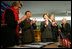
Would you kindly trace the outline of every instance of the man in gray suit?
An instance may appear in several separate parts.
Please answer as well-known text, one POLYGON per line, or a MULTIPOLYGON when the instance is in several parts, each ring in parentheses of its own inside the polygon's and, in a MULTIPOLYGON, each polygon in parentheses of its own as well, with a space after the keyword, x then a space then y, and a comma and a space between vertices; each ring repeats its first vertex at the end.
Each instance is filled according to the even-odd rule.
POLYGON ((43 16, 43 17, 45 21, 41 22, 40 28, 41 26, 40 31, 41 29, 41 41, 44 42, 52 42, 53 40, 52 39, 53 37, 52 36, 51 23, 49 20, 49 19, 48 15, 49 16, 46 12, 43 16))
POLYGON ((20 22, 20 26, 22 29, 22 40, 23 44, 28 44, 34 42, 34 35, 33 30, 36 29, 36 22, 37 21, 33 20, 30 19, 31 15, 31 11, 26 11, 25 14, 27 17, 21 24, 20 22))

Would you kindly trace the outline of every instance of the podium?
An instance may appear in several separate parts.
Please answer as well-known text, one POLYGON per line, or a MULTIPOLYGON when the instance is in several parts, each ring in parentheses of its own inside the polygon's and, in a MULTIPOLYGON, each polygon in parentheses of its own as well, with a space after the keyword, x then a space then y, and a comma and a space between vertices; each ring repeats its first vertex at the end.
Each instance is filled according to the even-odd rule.
POLYGON ((41 40, 41 34, 40 29, 36 29, 35 28, 34 33, 35 42, 40 42, 41 40))

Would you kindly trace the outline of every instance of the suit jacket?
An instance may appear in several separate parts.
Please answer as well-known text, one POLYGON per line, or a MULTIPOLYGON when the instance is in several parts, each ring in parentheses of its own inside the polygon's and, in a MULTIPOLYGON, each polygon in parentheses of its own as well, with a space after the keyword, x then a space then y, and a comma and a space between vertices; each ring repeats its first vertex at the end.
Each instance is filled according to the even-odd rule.
POLYGON ((19 24, 22 29, 22 38, 24 39, 22 39, 24 43, 26 43, 34 41, 34 38, 33 27, 30 23, 32 21, 30 19, 26 19, 21 23, 19 24))
POLYGON ((56 26, 51 25, 52 32, 53 36, 53 40, 57 40, 58 38, 59 33, 58 32, 58 25, 56 26))
POLYGON ((41 33, 41 38, 52 38, 52 33, 51 26, 51 22, 49 20, 49 24, 48 24, 46 28, 45 26, 45 22, 44 21, 40 23, 42 24, 40 25, 41 29, 40 27, 41 33))
POLYGON ((51 22, 51 26, 53 37, 54 40, 57 40, 58 34, 59 36, 58 31, 58 24, 57 26, 53 26, 52 23, 53 22, 50 18, 49 21, 51 22))
POLYGON ((65 38, 70 38, 71 34, 71 30, 70 25, 69 23, 66 23, 64 28, 62 23, 61 26, 62 24, 61 32, 67 37, 65 38), (70 35, 67 34, 70 33, 70 35))

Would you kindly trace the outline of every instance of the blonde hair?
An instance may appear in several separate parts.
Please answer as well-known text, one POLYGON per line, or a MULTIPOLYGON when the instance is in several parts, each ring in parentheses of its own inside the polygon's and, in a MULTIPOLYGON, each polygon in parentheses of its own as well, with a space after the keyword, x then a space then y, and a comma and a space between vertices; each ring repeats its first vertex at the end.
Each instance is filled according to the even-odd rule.
POLYGON ((44 13, 43 16, 43 18, 46 14, 49 18, 49 14, 48 13, 44 13))
POLYGON ((22 8, 22 4, 23 5, 21 1, 15 1, 12 3, 12 7, 17 6, 19 4, 20 4, 22 8))
POLYGON ((65 16, 62 20, 62 21, 67 19, 65 18, 65 16))

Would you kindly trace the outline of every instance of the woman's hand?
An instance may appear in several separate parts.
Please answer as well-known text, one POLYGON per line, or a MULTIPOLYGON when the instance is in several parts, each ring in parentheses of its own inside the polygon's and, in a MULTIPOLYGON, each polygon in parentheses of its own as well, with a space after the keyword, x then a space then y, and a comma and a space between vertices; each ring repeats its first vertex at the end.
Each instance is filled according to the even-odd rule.
POLYGON ((27 17, 25 14, 21 19, 21 21, 24 21, 27 17))
POLYGON ((52 22, 53 27, 55 24, 55 22, 52 22))
POLYGON ((48 21, 45 21, 45 28, 48 24, 48 21))
POLYGON ((18 24, 25 20, 27 17, 25 14, 18 22, 18 24))

